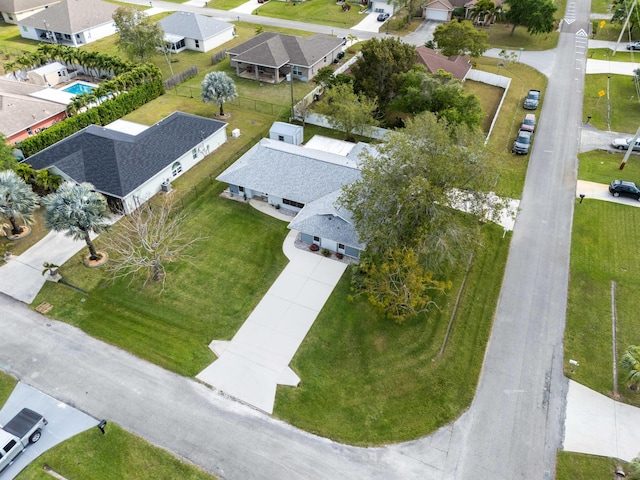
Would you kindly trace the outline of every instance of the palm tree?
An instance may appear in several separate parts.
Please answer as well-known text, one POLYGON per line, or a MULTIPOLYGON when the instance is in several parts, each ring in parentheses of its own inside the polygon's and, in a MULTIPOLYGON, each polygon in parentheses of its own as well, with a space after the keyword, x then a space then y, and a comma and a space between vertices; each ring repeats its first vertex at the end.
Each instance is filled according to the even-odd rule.
POLYGON ((54 191, 58 189, 62 182, 62 179, 59 175, 53 174, 48 170, 45 169, 41 170, 35 170, 34 181, 35 186, 39 188, 42 191, 49 193, 54 191))
POLYGON ((225 72, 211 72, 206 75, 202 83, 202 98, 205 103, 216 103, 220 109, 220 117, 224 116, 223 105, 226 102, 232 100, 238 96, 234 82, 225 72))
POLYGON ((8 219, 11 225, 11 235, 18 235, 23 232, 24 227, 17 224, 19 220, 26 224, 33 223, 33 213, 38 205, 38 197, 33 191, 31 187, 12 170, 0 171, 0 214, 8 219))
POLYGON ((627 372, 627 380, 633 390, 637 389, 640 384, 640 346, 632 346, 634 345, 628 347, 620 362, 620 366, 627 372))
POLYGON ((94 261, 101 259, 102 255, 97 252, 90 236, 90 232, 101 233, 110 228, 106 220, 108 209, 105 197, 99 193, 94 191, 93 185, 87 182, 79 184, 67 181, 61 185, 58 190, 42 199, 42 204, 45 208, 44 215, 46 227, 52 230, 65 232, 66 236, 85 241, 90 253, 90 259, 94 261))

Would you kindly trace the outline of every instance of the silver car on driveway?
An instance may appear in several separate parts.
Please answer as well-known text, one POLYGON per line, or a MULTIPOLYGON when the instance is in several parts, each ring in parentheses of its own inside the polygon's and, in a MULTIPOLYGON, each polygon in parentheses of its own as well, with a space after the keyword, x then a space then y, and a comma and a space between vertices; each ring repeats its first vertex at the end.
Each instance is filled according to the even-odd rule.
MULTIPOLYGON (((616 149, 621 150, 627 150, 633 139, 634 138, 617 138, 612 141, 611 146, 616 149)), ((634 151, 640 151, 640 140, 637 140, 634 145, 633 148, 634 151)))

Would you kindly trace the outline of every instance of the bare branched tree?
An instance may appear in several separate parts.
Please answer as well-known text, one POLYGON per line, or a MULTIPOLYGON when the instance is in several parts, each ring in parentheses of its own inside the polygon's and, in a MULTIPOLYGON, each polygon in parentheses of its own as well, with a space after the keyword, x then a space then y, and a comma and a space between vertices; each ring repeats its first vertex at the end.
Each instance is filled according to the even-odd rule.
POLYGON ((188 213, 176 211, 174 202, 166 196, 163 201, 153 205, 147 202, 130 215, 123 218, 118 222, 117 230, 105 242, 105 247, 112 253, 108 269, 113 275, 113 279, 130 277, 132 283, 137 278, 144 277, 143 287, 151 281, 162 282, 162 292, 165 287, 166 273, 165 264, 190 257, 187 250, 203 237, 192 237, 193 231, 186 228, 185 223, 188 217, 188 213))

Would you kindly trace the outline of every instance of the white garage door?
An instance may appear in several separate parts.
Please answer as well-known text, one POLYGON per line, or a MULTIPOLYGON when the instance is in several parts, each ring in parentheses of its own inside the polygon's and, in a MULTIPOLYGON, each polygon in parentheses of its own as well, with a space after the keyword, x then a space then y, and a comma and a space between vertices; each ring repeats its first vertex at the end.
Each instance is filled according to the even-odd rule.
POLYGON ((444 10, 435 9, 431 9, 427 8, 426 11, 426 19, 432 20, 443 21, 447 21, 448 19, 448 12, 444 10))

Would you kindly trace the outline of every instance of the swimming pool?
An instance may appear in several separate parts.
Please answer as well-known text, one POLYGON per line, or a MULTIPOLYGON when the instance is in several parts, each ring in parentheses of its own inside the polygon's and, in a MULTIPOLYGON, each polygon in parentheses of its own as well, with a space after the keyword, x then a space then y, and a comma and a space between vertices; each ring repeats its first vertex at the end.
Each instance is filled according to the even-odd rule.
POLYGON ((61 90, 68 93, 75 95, 79 95, 85 93, 89 93, 96 89, 96 85, 91 84, 82 82, 75 82, 61 90))

